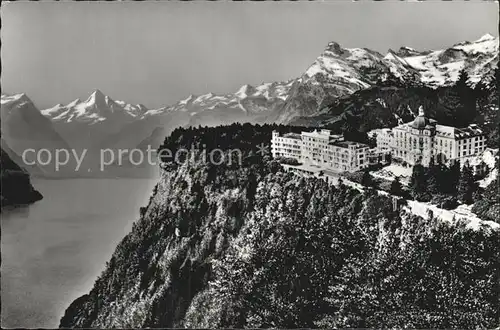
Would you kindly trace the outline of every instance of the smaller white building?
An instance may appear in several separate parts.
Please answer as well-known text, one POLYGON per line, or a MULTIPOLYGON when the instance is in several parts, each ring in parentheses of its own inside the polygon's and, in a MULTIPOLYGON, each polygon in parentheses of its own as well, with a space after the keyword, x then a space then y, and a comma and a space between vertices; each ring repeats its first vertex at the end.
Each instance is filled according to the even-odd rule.
POLYGON ((323 129, 310 132, 294 133, 288 133, 281 136, 276 130, 272 133, 271 149, 273 157, 280 157, 293 158, 305 164, 312 164, 327 169, 340 172, 345 171, 354 172, 366 168, 370 165, 369 152, 370 149, 368 145, 350 141, 345 141, 341 135, 333 135, 330 130, 323 129))
POLYGON ((392 143, 393 137, 392 130, 388 128, 384 128, 382 129, 378 129, 371 131, 372 135, 375 134, 376 138, 376 143, 378 148, 383 150, 384 149, 391 149, 392 147, 392 143))
POLYGON ((302 145, 302 141, 301 134, 293 133, 287 133, 280 137, 279 132, 273 131, 271 147, 272 154, 274 158, 278 157, 293 158, 299 160, 301 159, 302 145))

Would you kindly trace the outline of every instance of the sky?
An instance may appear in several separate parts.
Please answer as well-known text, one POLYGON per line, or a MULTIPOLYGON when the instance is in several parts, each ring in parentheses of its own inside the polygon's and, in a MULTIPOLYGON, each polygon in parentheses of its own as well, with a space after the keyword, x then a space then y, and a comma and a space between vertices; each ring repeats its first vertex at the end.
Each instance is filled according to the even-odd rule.
POLYGON ((59 103, 65 104, 77 98, 86 99, 96 88, 116 100, 144 104, 151 109, 171 104, 192 94, 214 93, 219 94, 234 92, 244 84, 256 85, 263 82, 282 81, 300 76, 332 40, 346 47, 364 47, 386 53, 389 48, 396 49, 403 45, 418 49, 440 49, 465 40, 475 40, 488 33, 498 37, 498 3, 482 1, 458 2, 439 1, 416 2, 395 1, 377 2, 368 1, 302 2, 168 2, 2 2, 1 56, 2 64, 1 84, 2 93, 26 93, 41 110, 59 103))

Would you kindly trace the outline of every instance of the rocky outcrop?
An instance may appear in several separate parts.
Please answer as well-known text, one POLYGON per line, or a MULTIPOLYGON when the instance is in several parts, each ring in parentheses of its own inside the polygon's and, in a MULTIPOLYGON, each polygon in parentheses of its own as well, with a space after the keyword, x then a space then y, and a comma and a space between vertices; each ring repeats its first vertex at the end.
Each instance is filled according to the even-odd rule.
POLYGON ((9 157, 8 153, 2 148, 0 150, 0 185, 1 183, 0 204, 1 208, 15 206, 30 204, 42 199, 42 195, 38 191, 33 188, 30 181, 30 177, 27 171, 20 167, 9 157))

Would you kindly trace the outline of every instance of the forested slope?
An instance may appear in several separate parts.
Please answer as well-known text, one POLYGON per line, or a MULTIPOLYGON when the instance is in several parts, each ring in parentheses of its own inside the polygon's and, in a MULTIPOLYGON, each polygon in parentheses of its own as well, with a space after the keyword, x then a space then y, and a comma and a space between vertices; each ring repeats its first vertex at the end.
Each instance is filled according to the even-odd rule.
POLYGON ((0 207, 4 207, 8 206, 30 204, 39 200, 42 199, 42 195, 32 187, 30 180, 30 177, 27 171, 18 166, 9 156, 7 152, 1 147, 0 152, 0 207))
POLYGON ((236 147, 242 151, 243 163, 215 165, 201 162, 200 158, 182 165, 171 163, 166 166, 147 206, 142 209, 132 230, 120 243, 91 291, 73 302, 61 320, 60 327, 210 327, 329 327, 491 328, 499 325, 500 232, 486 229, 477 231, 466 228, 464 223, 449 224, 433 218, 427 220, 393 208, 391 199, 369 192, 364 194, 345 186, 335 187, 315 178, 305 179, 284 172, 276 161, 256 153, 255 145, 269 142, 273 126, 235 125, 225 127, 175 130, 160 149, 186 148, 205 145, 208 150, 218 147, 227 151, 236 147))

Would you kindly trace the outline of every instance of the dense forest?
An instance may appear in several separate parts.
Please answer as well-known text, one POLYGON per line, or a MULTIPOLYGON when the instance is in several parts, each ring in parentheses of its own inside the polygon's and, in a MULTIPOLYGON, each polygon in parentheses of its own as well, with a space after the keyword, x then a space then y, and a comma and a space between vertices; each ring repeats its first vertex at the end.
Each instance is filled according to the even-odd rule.
POLYGON ((479 199, 477 200, 472 209, 477 215, 483 219, 499 222, 500 224, 500 196, 499 192, 500 186, 498 177, 490 183, 486 188, 479 199))
POLYGON ((1 208, 9 206, 23 205, 32 203, 42 199, 42 195, 32 187, 29 173, 14 162, 3 148, 0 148, 0 206, 1 208))
POLYGON ((272 129, 287 131, 301 129, 269 125, 260 126, 234 124, 226 127, 177 129, 165 141, 158 151, 204 146, 208 149, 220 148, 227 151, 238 147, 243 153, 242 163, 214 165, 203 161, 198 153, 190 162, 166 164, 148 204, 143 208, 131 232, 121 241, 92 290, 72 303, 61 320, 60 327, 134 327, 241 328, 271 327, 282 328, 312 327, 333 328, 343 327, 444 328, 492 328, 500 324, 500 245, 500 231, 487 227, 476 230, 469 228, 465 222, 448 223, 431 216, 426 219, 408 213, 404 207, 395 208, 391 200, 370 190, 363 193, 344 185, 334 186, 316 178, 302 178, 283 171, 282 166, 268 155, 257 152, 255 145, 270 142, 272 129))

